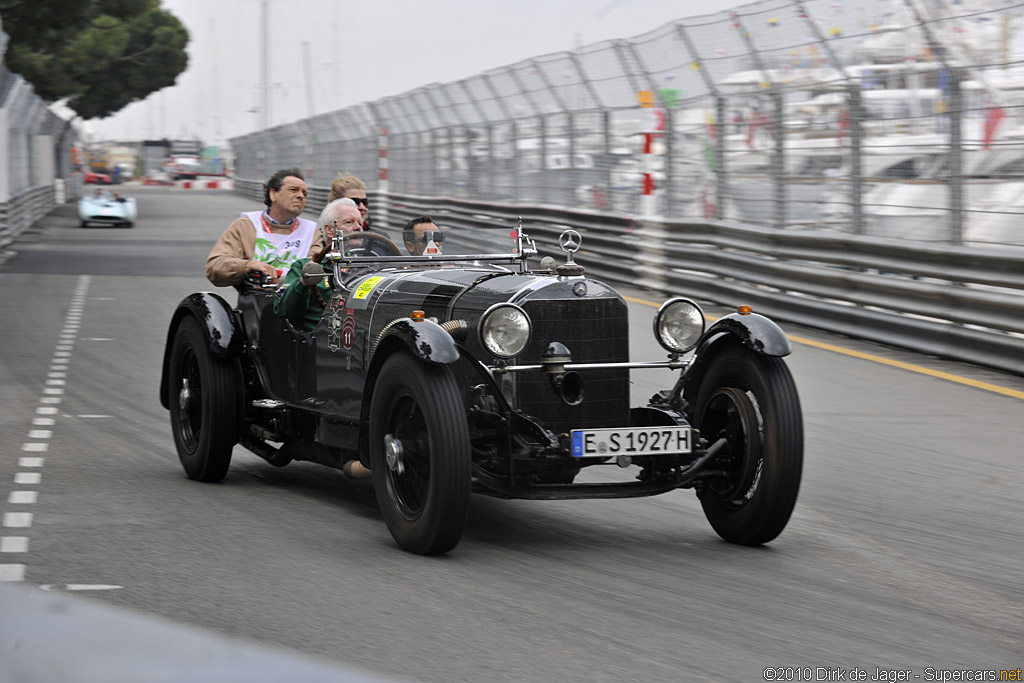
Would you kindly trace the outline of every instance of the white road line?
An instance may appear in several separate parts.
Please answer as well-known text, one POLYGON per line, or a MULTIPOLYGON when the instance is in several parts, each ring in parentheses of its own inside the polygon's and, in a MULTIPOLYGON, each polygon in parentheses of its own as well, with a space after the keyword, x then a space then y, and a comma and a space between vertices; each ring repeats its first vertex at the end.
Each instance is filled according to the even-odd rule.
POLYGON ((3 515, 2 527, 11 528, 27 528, 31 526, 33 518, 33 514, 24 512, 8 512, 3 515))
MULTIPOLYGON (((65 391, 68 362, 76 342, 91 277, 81 275, 49 365, 49 370, 39 402, 53 406, 61 403, 65 391)), ((47 452, 49 443, 45 441, 53 437, 53 429, 29 429, 28 436, 32 441, 22 443, 21 450, 27 452, 47 452)), ((0 536, 0 553, 27 553, 29 536, 0 536)), ((1 525, 5 528, 31 528, 34 514, 26 512, 4 512, 1 525)), ((0 582, 24 582, 26 564, 0 564, 0 582)), ((10 491, 6 502, 13 505, 31 505, 38 502, 39 491, 20 489, 10 491)), ((42 476, 41 472, 15 472, 13 483, 17 486, 36 486, 41 484, 42 476)), ((42 468, 45 458, 37 456, 23 456, 19 458, 19 468, 42 468)), ((107 590, 121 587, 86 584, 68 584, 66 590, 107 590)), ((33 417, 32 427, 51 427, 57 422, 53 417, 33 417)), ((57 407, 41 406, 36 408, 36 415, 51 416, 59 414, 57 407)))
POLYGON ((9 492, 8 501, 9 504, 33 504, 37 502, 38 496, 38 492, 33 490, 17 490, 9 492))
POLYGON ((24 580, 25 566, 24 564, 0 564, 0 582, 20 582, 24 580))
POLYGON ((25 553, 28 549, 28 537, 22 536, 5 536, 0 538, 0 553, 25 553))

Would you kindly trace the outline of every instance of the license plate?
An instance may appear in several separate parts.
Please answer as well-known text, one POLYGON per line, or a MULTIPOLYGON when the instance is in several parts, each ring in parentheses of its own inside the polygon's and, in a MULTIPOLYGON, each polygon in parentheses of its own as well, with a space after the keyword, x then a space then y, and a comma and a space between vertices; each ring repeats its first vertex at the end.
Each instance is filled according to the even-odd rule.
POLYGON ((692 452, 694 440, 694 430, 687 427, 667 427, 620 428, 616 429, 574 430, 570 431, 572 456, 577 457, 631 455, 649 455, 684 454, 692 452))

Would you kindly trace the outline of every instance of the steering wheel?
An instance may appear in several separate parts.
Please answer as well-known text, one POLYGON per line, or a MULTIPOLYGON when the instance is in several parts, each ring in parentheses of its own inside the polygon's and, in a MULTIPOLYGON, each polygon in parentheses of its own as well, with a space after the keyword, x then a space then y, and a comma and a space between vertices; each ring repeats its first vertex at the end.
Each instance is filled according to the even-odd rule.
POLYGON ((342 239, 343 250, 347 255, 378 256, 400 256, 401 252, 397 246, 385 236, 378 233, 367 231, 358 231, 346 234, 342 239), (350 249, 345 249, 345 242, 358 240, 367 240, 370 244, 364 242, 363 246, 350 249), (375 247, 384 250, 384 253, 375 252, 375 247))

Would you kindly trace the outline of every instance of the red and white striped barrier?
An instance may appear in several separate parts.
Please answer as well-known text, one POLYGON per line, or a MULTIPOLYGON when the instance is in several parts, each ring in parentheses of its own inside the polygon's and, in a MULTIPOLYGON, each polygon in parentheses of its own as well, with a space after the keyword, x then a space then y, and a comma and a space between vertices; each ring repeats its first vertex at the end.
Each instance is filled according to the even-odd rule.
POLYGON ((642 159, 643 179, 643 192, 640 202, 640 212, 642 216, 650 216, 654 215, 656 206, 654 193, 655 187, 653 174, 652 149, 652 145, 653 133, 646 133, 644 139, 644 146, 642 159))
POLYGON ((380 225, 388 226, 387 207, 388 203, 386 199, 388 192, 388 129, 385 125, 378 129, 378 182, 377 191, 379 198, 384 199, 375 206, 381 207, 375 210, 375 219, 378 220, 380 225))
POLYGON ((234 183, 233 179, 217 177, 219 178, 203 178, 191 180, 179 180, 174 182, 175 189, 183 189, 187 190, 198 189, 223 189, 230 190, 234 188, 234 183))

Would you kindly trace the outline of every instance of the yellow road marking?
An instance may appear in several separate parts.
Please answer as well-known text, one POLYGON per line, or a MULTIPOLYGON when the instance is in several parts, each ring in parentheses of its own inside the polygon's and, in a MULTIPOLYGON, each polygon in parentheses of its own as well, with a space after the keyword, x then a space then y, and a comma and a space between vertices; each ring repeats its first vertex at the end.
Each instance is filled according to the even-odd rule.
MULTIPOLYGON (((817 348, 925 375, 969 386, 991 392, 1024 400, 1024 391, 1017 390, 932 369, 838 346, 801 337, 786 335, 792 342, 817 348)), ((628 301, 657 308, 662 304, 630 297, 622 297, 628 301)), ((718 319, 711 317, 707 318, 712 321, 718 319)))

